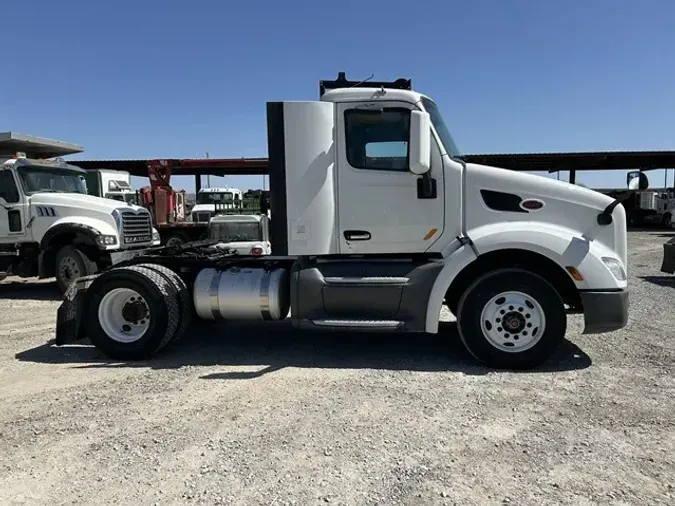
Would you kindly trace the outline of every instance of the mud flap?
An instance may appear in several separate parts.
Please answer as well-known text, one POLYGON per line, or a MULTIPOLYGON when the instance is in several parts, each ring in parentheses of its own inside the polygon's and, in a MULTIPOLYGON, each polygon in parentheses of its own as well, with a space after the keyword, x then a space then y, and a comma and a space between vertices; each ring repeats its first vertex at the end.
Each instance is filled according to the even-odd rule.
POLYGON ((84 301, 88 288, 97 275, 91 275, 78 278, 74 280, 64 294, 64 299, 57 312, 57 319, 55 340, 55 344, 58 346, 77 341, 86 338, 82 317, 84 309, 84 301))

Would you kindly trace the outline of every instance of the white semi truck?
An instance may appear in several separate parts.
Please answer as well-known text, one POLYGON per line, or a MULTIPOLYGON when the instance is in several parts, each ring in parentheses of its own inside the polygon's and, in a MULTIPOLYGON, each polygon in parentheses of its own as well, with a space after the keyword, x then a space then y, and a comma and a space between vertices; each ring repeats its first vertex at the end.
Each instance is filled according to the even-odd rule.
POLYGON ((341 73, 336 81, 320 81, 320 101, 267 103, 272 255, 262 256, 214 254, 213 249, 195 247, 182 253, 164 248, 152 249, 99 275, 81 278, 71 285, 58 312, 56 342, 60 345, 86 337, 107 356, 120 360, 146 359, 183 335, 193 316, 208 320, 263 320, 273 324, 288 319, 294 327, 323 330, 438 333, 441 308, 445 303, 456 317, 460 338, 472 355, 492 368, 531 368, 547 360, 565 337, 568 312, 583 312, 586 333, 610 332, 626 326, 628 315, 626 214, 619 200, 568 183, 463 161, 434 100, 413 90, 409 79, 386 82, 352 82, 341 73))
POLYGON ((0 279, 10 275, 25 277, 56 278, 57 285, 62 292, 78 277, 92 274, 113 264, 131 251, 160 244, 159 235, 152 226, 150 214, 143 208, 114 200, 87 195, 84 171, 53 156, 81 152, 80 146, 11 132, 0 134, 0 279))

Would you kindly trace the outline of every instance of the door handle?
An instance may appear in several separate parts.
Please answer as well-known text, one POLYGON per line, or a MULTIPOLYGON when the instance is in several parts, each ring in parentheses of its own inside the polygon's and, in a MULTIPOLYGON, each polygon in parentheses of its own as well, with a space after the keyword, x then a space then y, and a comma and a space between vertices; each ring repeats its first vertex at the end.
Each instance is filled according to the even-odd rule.
POLYGON ((343 234, 346 240, 351 241, 363 241, 370 240, 371 236, 370 232, 366 231, 356 230, 346 230, 343 234))

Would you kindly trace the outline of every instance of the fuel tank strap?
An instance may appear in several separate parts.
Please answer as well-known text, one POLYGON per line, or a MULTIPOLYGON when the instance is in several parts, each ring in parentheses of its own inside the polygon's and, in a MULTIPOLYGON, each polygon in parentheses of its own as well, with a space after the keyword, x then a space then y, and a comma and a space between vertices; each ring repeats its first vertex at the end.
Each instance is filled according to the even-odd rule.
POLYGON ((271 320, 270 306, 269 293, 271 272, 267 271, 262 277, 259 295, 260 312, 263 320, 271 320))
POLYGON ((219 291, 222 271, 218 270, 213 277, 211 281, 209 295, 210 307, 214 320, 222 320, 219 304, 219 291))

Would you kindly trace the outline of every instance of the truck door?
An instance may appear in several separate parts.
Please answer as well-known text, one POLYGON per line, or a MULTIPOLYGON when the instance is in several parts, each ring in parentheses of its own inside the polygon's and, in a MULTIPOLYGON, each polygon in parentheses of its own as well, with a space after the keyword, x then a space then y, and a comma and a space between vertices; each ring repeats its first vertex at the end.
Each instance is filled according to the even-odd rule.
POLYGON ((0 244, 10 244, 18 241, 17 239, 24 238, 26 233, 25 222, 23 213, 24 209, 21 196, 12 171, 5 169, 0 169, 0 244))
POLYGON ((338 156, 338 213, 340 254, 417 253, 427 251, 440 236, 444 226, 444 191, 442 163, 437 145, 432 138, 432 166, 430 174, 436 181, 434 194, 430 196, 421 191, 421 177, 410 173, 408 163, 408 147, 412 104, 397 102, 380 102, 371 104, 355 104, 343 103, 337 105, 338 130, 337 134, 338 156))

